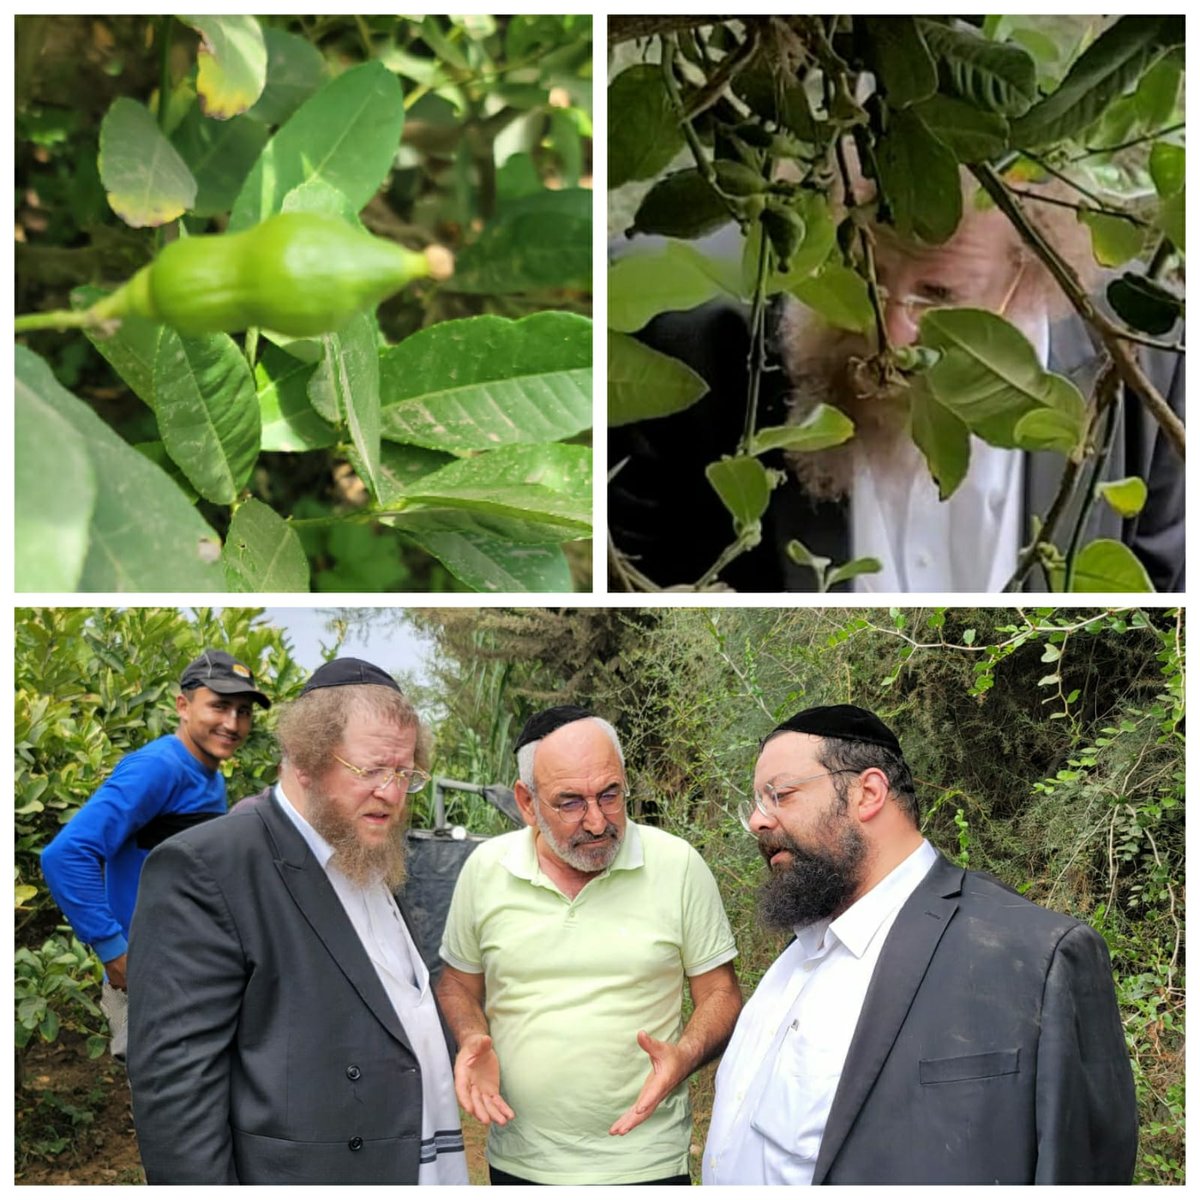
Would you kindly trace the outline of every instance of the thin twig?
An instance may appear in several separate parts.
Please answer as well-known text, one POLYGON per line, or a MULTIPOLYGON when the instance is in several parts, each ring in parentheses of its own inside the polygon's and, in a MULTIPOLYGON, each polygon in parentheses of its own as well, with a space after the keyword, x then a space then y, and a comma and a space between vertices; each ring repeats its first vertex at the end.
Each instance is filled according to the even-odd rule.
POLYGON ((1041 203, 1072 209, 1080 213, 1094 213, 1121 219, 1143 228, 1150 228, 1149 222, 1137 216, 1121 210, 1100 205, 1084 205, 1038 193, 1025 189, 1010 186, 1009 190, 1014 194, 1041 203))
POLYGON ((1186 122, 1179 122, 1155 132, 1138 137, 1112 146, 1097 148, 1088 148, 1082 153, 1068 160, 1073 163, 1084 160, 1089 157, 1112 153, 1161 138, 1185 128, 1186 122))
POLYGON ((1118 380, 1111 359, 1106 362, 1094 389, 1097 405, 1092 424, 1094 429, 1098 428, 1101 421, 1107 422, 1101 450, 1095 455, 1089 479, 1067 549, 1063 592, 1070 592, 1074 581, 1075 565, 1079 542, 1096 497, 1096 489, 1103 470, 1112 452, 1117 424, 1116 417, 1116 387, 1118 380))
POLYGON ((691 96, 684 107, 684 115, 690 120, 706 111, 718 101, 731 81, 753 58, 757 52, 761 35, 760 27, 756 24, 749 24, 746 39, 738 49, 727 56, 705 85, 691 96))

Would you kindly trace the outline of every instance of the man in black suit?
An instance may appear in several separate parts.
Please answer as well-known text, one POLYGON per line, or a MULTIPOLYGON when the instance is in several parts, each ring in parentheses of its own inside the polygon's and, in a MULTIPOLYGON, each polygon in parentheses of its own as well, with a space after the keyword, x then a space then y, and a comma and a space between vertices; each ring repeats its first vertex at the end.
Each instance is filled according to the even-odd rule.
POLYGON ((806 709, 773 731, 763 744, 744 818, 772 871, 760 897, 764 922, 796 933, 746 1004, 721 1064, 703 1165, 705 1184, 930 1184, 1129 1183, 1138 1143, 1136 1098, 1105 943, 1090 926, 1032 904, 990 877, 953 866, 921 838, 913 779, 894 734, 874 715, 852 705, 806 709))
POLYGON ((390 676, 370 663, 343 657, 319 667, 277 724, 283 758, 278 785, 238 804, 230 814, 164 841, 146 861, 130 937, 130 1078, 139 1146, 148 1182, 175 1184, 466 1184, 467 1174, 449 1050, 426 968, 393 895, 404 876, 404 816, 408 794, 427 782, 428 738, 414 710, 390 676))

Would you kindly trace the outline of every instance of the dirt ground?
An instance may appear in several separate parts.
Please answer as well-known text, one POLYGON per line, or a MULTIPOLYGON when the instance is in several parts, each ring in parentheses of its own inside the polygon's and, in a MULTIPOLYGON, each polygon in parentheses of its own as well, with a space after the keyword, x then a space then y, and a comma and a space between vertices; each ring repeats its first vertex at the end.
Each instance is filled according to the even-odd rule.
MULTIPOLYGON (((88 1059, 83 1039, 64 1034, 59 1043, 31 1045, 18 1063, 16 1089, 17 1155, 15 1181, 18 1185, 124 1185, 144 1183, 131 1114, 129 1089, 124 1069, 107 1055, 95 1060, 88 1059)), ((471 1184, 487 1184, 485 1154, 486 1130, 470 1117, 464 1116, 463 1125, 471 1184)))
MULTIPOLYGON (((31 1045, 16 1065, 16 1184, 21 1185, 124 1185, 144 1183, 131 1114, 130 1095, 124 1069, 107 1055, 89 1061, 83 1039, 65 1033, 58 1043, 31 1045)), ((714 1067, 709 1065, 691 1081, 694 1116, 692 1163, 696 1168, 709 1115, 714 1067)), ((470 1116, 462 1116, 470 1183, 487 1185, 487 1170, 484 1152, 487 1131, 470 1116)))

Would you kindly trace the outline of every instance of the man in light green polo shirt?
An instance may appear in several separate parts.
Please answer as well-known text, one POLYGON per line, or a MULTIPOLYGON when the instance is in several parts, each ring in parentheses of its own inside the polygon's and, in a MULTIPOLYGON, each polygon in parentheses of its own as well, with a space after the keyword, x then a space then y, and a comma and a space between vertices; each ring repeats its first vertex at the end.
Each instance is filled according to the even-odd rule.
POLYGON ((492 1184, 687 1184, 691 1121, 685 1080, 724 1048, 742 1005, 732 961, 736 948, 713 877, 696 851, 683 840, 626 819, 624 758, 613 726, 583 709, 562 705, 531 718, 518 738, 516 799, 528 828, 487 841, 467 860, 456 887, 440 952, 445 964, 437 995, 459 1046, 454 1078, 460 1105, 490 1128, 487 1153, 492 1184), (685 977, 695 1006, 685 1028, 681 1017, 685 977))

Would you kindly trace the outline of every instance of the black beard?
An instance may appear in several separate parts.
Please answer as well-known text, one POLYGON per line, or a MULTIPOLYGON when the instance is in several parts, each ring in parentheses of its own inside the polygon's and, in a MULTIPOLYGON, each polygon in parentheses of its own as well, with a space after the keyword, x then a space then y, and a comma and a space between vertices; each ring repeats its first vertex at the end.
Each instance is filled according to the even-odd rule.
POLYGON ((845 909, 858 889, 867 848, 865 837, 848 822, 839 830, 832 846, 805 850, 780 829, 774 836, 760 838, 760 848, 768 862, 771 855, 780 850, 788 850, 792 857, 788 864, 775 868, 758 892, 759 917, 769 929, 788 930, 829 917, 845 909))

